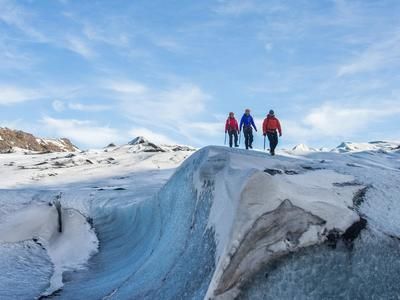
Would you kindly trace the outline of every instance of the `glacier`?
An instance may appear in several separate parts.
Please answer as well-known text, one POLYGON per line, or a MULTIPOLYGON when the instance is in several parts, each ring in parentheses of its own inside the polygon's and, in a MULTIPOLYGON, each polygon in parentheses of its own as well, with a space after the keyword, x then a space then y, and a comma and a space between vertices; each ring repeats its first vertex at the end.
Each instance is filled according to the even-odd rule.
POLYGON ((339 151, 314 151, 306 146, 300 151, 281 151, 273 158, 262 152, 211 146, 195 151, 188 147, 156 145, 140 138, 140 142, 71 154, 54 153, 38 155, 15 153, 0 155, 1 171, 5 175, 0 181, 0 299, 58 298, 63 299, 359 299, 396 299, 400 296, 398 255, 400 247, 400 206, 399 202, 400 176, 400 151, 396 143, 375 143, 365 148, 341 145, 339 151), (60 202, 63 229, 60 233, 55 200, 60 202))

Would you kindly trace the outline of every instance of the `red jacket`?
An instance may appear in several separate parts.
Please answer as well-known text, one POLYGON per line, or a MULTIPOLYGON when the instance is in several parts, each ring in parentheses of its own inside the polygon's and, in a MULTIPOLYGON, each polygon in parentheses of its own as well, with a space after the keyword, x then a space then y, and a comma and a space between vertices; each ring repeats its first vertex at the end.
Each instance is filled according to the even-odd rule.
POLYGON ((273 133, 271 132, 276 132, 277 129, 280 135, 282 135, 282 132, 280 123, 278 119, 274 116, 269 115, 264 119, 263 126, 263 131, 264 135, 268 132, 273 133))
POLYGON ((231 118, 229 116, 226 122, 225 129, 225 131, 239 131, 239 128, 237 120, 235 118, 231 118))

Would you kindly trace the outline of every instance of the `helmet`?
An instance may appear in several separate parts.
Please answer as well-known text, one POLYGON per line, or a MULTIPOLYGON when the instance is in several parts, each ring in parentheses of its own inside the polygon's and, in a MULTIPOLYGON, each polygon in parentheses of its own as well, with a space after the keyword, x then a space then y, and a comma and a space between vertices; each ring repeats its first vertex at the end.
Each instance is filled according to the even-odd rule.
POLYGON ((269 112, 270 113, 268 114, 273 116, 274 114, 274 110, 271 109, 269 112))

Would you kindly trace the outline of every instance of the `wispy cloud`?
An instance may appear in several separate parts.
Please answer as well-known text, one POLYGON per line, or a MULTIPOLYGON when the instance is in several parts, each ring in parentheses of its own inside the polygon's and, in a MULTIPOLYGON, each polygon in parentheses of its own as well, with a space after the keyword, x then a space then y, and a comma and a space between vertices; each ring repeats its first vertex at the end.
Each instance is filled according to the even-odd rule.
POLYGON ((351 61, 339 67, 338 72, 338 76, 350 75, 358 73, 376 71, 383 68, 388 66, 392 67, 400 65, 400 30, 398 30, 388 38, 384 40, 379 41, 375 41, 366 49, 360 53, 351 61))
MULTIPOLYGON (((120 107, 124 115, 136 124, 157 130, 167 131, 172 135, 184 137, 197 143, 198 141, 193 133, 195 124, 199 128, 201 124, 207 124, 198 121, 200 114, 204 113, 207 103, 212 98, 198 86, 190 83, 182 84, 164 89, 153 89, 139 82, 123 80, 109 81, 105 87, 113 98, 118 99, 120 107)), ((210 120, 211 123, 216 120, 210 120)))
POLYGON ((225 15, 232 15, 237 16, 245 14, 253 13, 260 14, 267 12, 276 12, 286 9, 282 2, 276 1, 268 1, 268 4, 266 1, 252 0, 218 0, 219 4, 215 7, 214 6, 214 11, 220 14, 225 15))
POLYGON ((98 104, 88 104, 73 102, 66 102, 58 100, 53 100, 52 105, 53 109, 58 112, 61 112, 67 109, 79 111, 92 112, 97 112, 104 111, 112 109, 112 107, 108 105, 98 104))
POLYGON ((47 40, 44 34, 32 27, 29 21, 33 18, 32 12, 25 9, 14 1, 4 0, 0 0, 0 21, 1 21, 10 26, 14 26, 15 27, 28 37, 33 39, 39 42, 43 42, 47 40))
POLYGON ((14 86, 2 85, 4 86, 0 86, 0 105, 10 105, 36 99, 40 94, 36 90, 24 88, 14 86))
POLYGON ((88 43, 81 38, 76 36, 67 36, 66 41, 66 43, 65 47, 73 52, 77 53, 78 54, 87 59, 90 59, 96 56, 96 54, 94 50, 90 47, 88 43))
POLYGON ((118 47, 128 47, 130 44, 131 36, 126 32, 122 30, 112 30, 108 27, 105 28, 97 24, 95 25, 85 21, 82 25, 82 33, 89 41, 107 44, 108 45, 118 47))

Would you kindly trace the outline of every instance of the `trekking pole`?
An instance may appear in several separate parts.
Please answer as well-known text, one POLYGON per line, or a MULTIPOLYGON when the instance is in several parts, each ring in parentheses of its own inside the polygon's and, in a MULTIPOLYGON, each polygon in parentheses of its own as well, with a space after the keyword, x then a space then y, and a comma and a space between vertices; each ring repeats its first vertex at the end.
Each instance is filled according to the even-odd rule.
POLYGON ((266 136, 264 136, 264 152, 266 148, 266 136))
POLYGON ((225 144, 226 146, 227 133, 225 132, 224 146, 225 144))
POLYGON ((239 146, 241 142, 241 131, 239 131, 239 146))

